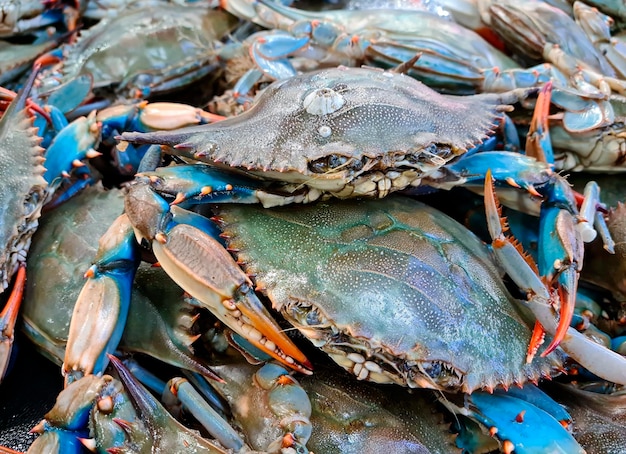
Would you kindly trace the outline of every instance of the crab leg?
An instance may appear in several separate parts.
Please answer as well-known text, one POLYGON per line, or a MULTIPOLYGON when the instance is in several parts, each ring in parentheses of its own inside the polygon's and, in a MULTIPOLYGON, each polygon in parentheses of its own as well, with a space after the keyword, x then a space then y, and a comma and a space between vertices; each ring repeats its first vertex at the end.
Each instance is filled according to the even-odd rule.
POLYGON ((147 185, 139 182, 131 188, 126 200, 126 212, 133 225, 138 240, 146 240, 152 244, 154 254, 162 267, 178 284, 233 330, 250 341, 257 347, 292 369, 308 374, 311 366, 308 360, 282 331, 266 310, 254 292, 250 281, 215 236, 216 227, 206 227, 211 224, 206 218, 176 207, 172 208, 147 185))
POLYGON ((207 429, 212 436, 219 440, 222 445, 237 452, 242 449, 244 445, 244 441, 230 425, 210 406, 187 380, 181 377, 177 377, 170 380, 167 384, 167 389, 182 405, 189 412, 207 429))
POLYGON ((25 265, 21 265, 18 269, 14 286, 10 296, 4 308, 0 314, 0 384, 9 366, 14 336, 15 325, 21 304, 26 276, 26 270, 25 265))
POLYGON ((168 409, 182 407, 194 416, 210 434, 220 442, 223 446, 237 453, 244 447, 244 442, 239 435, 221 415, 214 409, 186 379, 179 377, 174 378, 166 383, 158 378, 135 362, 131 360, 121 362, 137 380, 157 394, 162 396, 162 400, 168 409))
POLYGON ((192 452, 226 453, 227 451, 187 429, 175 420, 163 407, 135 378, 119 359, 110 354, 109 358, 128 392, 134 407, 142 418, 154 443, 152 447, 153 452, 180 452, 184 448, 192 452))
POLYGON ((512 240, 505 235, 499 214, 489 171, 485 183, 485 201, 489 231, 493 240, 492 244, 494 252, 499 262, 519 288, 530 296, 528 305, 536 318, 543 328, 555 338, 561 337, 560 346, 574 359, 593 373, 607 380, 617 383, 626 384, 626 358, 589 339, 572 328, 568 328, 569 320, 563 329, 564 319, 560 320, 558 326, 555 320, 551 302, 555 300, 554 294, 545 283, 539 277, 536 271, 529 262, 529 258, 523 255, 512 240))

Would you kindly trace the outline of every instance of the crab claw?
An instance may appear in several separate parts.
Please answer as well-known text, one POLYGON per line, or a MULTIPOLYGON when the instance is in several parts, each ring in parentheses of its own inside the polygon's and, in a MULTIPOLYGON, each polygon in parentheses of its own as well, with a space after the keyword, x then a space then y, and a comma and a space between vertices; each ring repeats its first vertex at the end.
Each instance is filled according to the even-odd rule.
POLYGON ((100 139, 101 131, 101 124, 96 121, 96 117, 95 112, 86 117, 80 117, 65 128, 55 137, 47 149, 45 154, 46 160, 46 170, 44 177, 49 184, 56 185, 60 183, 62 176, 71 172, 73 168, 80 166, 79 162, 84 159, 100 155, 92 150, 97 144, 100 139))
POLYGON ((66 386, 74 380, 91 373, 102 374, 108 363, 106 354, 115 351, 122 336, 130 305, 132 284, 139 261, 132 229, 126 216, 122 214, 112 225, 101 239, 95 263, 85 274, 88 279, 80 293, 72 314, 63 366, 63 372, 66 378, 66 386), (93 314, 101 314, 94 318, 93 314))
POLYGON ((570 286, 573 286, 574 291, 572 292, 562 285, 558 284, 557 285, 556 293, 560 302, 559 321, 556 331, 554 334, 552 341, 541 354, 542 358, 554 351, 559 344, 564 338, 570 325, 573 316, 575 305, 577 281, 578 279, 578 271, 571 272, 569 269, 568 271, 561 274, 561 276, 575 282, 570 282, 570 286))
POLYGON ((527 156, 531 156, 542 162, 546 162, 552 164, 554 163, 554 157, 549 132, 548 118, 550 106, 552 87, 552 82, 548 81, 542 88, 537 97, 536 104, 527 137, 525 151, 527 156))
POLYGON ((527 384, 523 389, 512 389, 507 392, 498 389, 492 394, 480 391, 465 395, 463 404, 455 403, 453 398, 445 402, 441 399, 444 405, 454 412, 468 416, 484 428, 490 435, 498 440, 502 451, 507 453, 516 452, 558 452, 577 453, 581 454, 585 452, 572 435, 562 423, 571 421, 569 414, 556 402, 537 388, 527 384), (541 437, 536 432, 536 427, 541 427, 541 437))
POLYGON ((304 355, 281 330, 254 293, 252 283, 217 239, 210 234, 216 229, 206 218, 176 207, 171 207, 146 184, 134 184, 130 190, 125 203, 126 213, 134 227, 136 238, 151 242, 154 254, 162 267, 182 288, 199 301, 225 324, 259 348, 288 367, 303 373, 310 373, 311 365, 304 355))
MULTIPOLYGON (((508 270, 514 280, 531 294, 541 293, 547 295, 546 299, 554 304, 558 300, 560 308, 560 318, 551 343, 541 356, 545 357, 557 347, 567 332, 573 314, 580 264, 583 254, 581 241, 575 229, 573 216, 569 212, 554 206, 550 201, 550 197, 554 197, 554 193, 550 193, 545 209, 543 205, 540 226, 540 237, 549 239, 539 251, 539 264, 537 265, 531 257, 522 250, 518 242, 504 234, 507 228, 506 223, 501 219, 498 203, 494 191, 491 172, 487 171, 484 188, 485 194, 485 203, 490 234, 493 239, 492 245, 501 262, 513 261, 513 255, 521 256, 526 263, 528 270, 508 270), (541 284, 537 283, 531 286, 530 282, 537 282, 537 275, 543 275, 541 284), (531 279, 530 273, 535 274, 531 279)), ((528 360, 532 359, 543 337, 540 333, 540 327, 536 326, 529 350, 528 360)), ((558 188, 553 191, 558 193, 558 188)))
POLYGON ((543 247, 539 249, 538 266, 539 274, 543 277, 550 292, 554 295, 553 299, 559 301, 559 323, 551 343, 541 355, 545 356, 555 349, 564 337, 571 322, 574 310, 578 280, 582 265, 584 253, 583 240, 575 225, 576 219, 570 212, 561 208, 561 201, 570 196, 564 192, 571 192, 569 187, 555 184, 548 194, 541 209, 540 224, 540 238, 544 238, 543 247))
POLYGON ((14 333, 15 325, 22 299, 23 292, 26 279, 26 268, 22 264, 18 269, 14 286, 10 296, 4 308, 0 314, 0 384, 6 372, 11 356, 12 347, 14 338, 14 333))
MULTIPOLYGON (((615 383, 626 384, 626 358, 593 341, 572 328, 557 326, 551 304, 554 298, 554 292, 549 289, 545 279, 540 279, 533 261, 517 247, 515 242, 504 235, 505 226, 500 217, 497 203, 494 192, 491 174, 487 172, 485 184, 485 202, 489 232, 493 240, 492 244, 495 255, 498 261, 518 287, 529 296, 527 305, 543 329, 554 337, 562 337, 560 344, 565 352, 584 367, 593 373, 604 379, 615 383)), ((573 271, 571 267, 564 272, 564 277, 559 276, 556 280, 562 282, 572 275, 573 271)), ((569 288, 567 295, 560 290, 561 296, 566 298, 566 303, 571 294, 576 294, 576 288, 569 288)), ((562 315, 561 325, 568 316, 569 310, 562 315)), ((537 346, 531 346, 529 350, 532 355, 537 346)), ((542 336, 532 336, 540 340, 542 336)))

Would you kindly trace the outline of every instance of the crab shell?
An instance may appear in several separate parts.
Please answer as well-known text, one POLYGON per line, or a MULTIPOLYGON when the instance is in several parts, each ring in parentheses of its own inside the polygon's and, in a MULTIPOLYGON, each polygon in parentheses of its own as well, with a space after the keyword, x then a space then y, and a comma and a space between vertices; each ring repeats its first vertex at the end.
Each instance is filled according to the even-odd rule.
POLYGON ((537 359, 530 364, 525 361, 530 330, 516 309, 516 303, 508 293, 485 245, 457 222, 437 211, 411 199, 390 197, 380 201, 357 201, 292 208, 263 209, 258 207, 224 206, 218 210, 230 247, 239 251, 237 257, 248 273, 255 274, 257 286, 265 291, 275 309, 338 363, 361 379, 384 383, 470 392, 476 389, 521 383, 551 374, 560 362, 559 354, 537 359))
POLYGON ((401 74, 369 68, 338 67, 304 74, 271 84, 257 99, 253 106, 241 115, 213 124, 155 133, 124 133, 121 139, 130 142, 169 145, 172 153, 260 175, 264 178, 299 185, 304 184, 318 193, 330 193, 341 198, 363 195, 381 197, 393 191, 420 184, 421 180, 480 142, 491 133, 507 104, 518 101, 533 91, 519 90, 498 95, 479 95, 460 97, 441 95, 416 80, 401 74))
POLYGON ((9 107, 0 120, 0 251, 0 294, 6 289, 19 264, 25 261, 27 252, 30 246, 32 234, 36 231, 42 205, 45 199, 47 184, 43 177, 45 170, 43 166, 43 150, 39 145, 41 140, 25 106, 26 93, 30 90, 33 78, 30 81, 9 107))

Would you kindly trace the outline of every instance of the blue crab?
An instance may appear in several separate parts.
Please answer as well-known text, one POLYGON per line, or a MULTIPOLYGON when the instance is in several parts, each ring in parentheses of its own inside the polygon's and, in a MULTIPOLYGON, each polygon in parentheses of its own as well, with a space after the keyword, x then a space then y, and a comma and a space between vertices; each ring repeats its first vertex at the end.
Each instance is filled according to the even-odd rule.
MULTIPOLYGON (((290 8, 269 0, 254 2, 242 0, 223 1, 226 8, 233 13, 271 29, 276 28, 281 30, 257 33, 244 42, 253 61, 253 68, 240 79, 233 89, 236 95, 245 94, 262 74, 274 80, 296 75, 296 64, 288 57, 297 57, 301 60, 314 60, 315 67, 345 64, 352 66, 364 63, 386 68, 404 64, 407 73, 441 92, 459 94, 468 94, 478 92, 502 92, 518 87, 539 87, 551 80, 557 89, 553 102, 564 110, 564 121, 570 130, 576 131, 611 125, 615 116, 607 99, 611 89, 607 86, 603 75, 588 67, 580 68, 574 58, 557 46, 546 46, 546 60, 553 63, 543 63, 530 68, 524 68, 489 44, 473 32, 453 22, 424 11, 404 11, 400 17, 394 9, 352 11, 340 10, 313 12, 290 8), (421 58, 409 62, 417 53, 421 58)), ((565 16, 570 21, 568 31, 573 36, 582 35, 574 21, 565 16)), ((624 92, 624 84, 613 77, 611 88, 624 92)), ((529 31, 520 39, 531 41, 535 36, 529 31)), ((591 42, 585 42, 591 53, 595 53, 591 42)))
MULTIPOLYGON (((285 437, 295 441, 290 444, 280 434, 274 446, 258 441, 263 446, 261 451, 251 450, 231 427, 223 428, 218 441, 202 437, 199 432, 185 427, 173 417, 155 397, 150 394, 119 359, 110 357, 120 380, 107 375, 102 376, 88 375, 73 383, 61 392, 54 407, 34 430, 42 434, 33 444, 28 452, 32 454, 56 452, 84 452, 83 445, 92 451, 105 452, 179 452, 184 449, 192 452, 221 454, 234 453, 279 453, 281 448, 305 454, 309 451, 294 440, 301 434, 291 435, 288 429, 300 425, 302 431, 310 434, 310 424, 308 420, 310 405, 298 383, 283 368, 267 365, 257 373, 257 399, 269 402, 263 414, 256 414, 250 419, 254 422, 282 429, 285 437), (289 418, 293 420, 291 426, 283 422, 289 418)), ((195 407, 202 397, 183 379, 175 379, 159 390, 172 393, 196 416, 195 407)), ((275 433, 270 429, 264 429, 265 435, 271 437, 275 433)), ((219 417, 214 411, 214 425, 219 417)))
MULTIPOLYGON (((454 282, 470 293, 456 292, 435 309, 443 324, 454 331, 472 331, 446 322, 470 303, 467 319, 476 319, 491 339, 505 336, 507 341, 484 343, 484 337, 463 336, 461 357, 471 356, 473 360, 462 366, 462 358, 450 359, 460 367, 468 366, 467 383, 485 378, 478 368, 486 367, 487 388, 501 380, 532 380, 560 363, 557 354, 524 366, 525 345, 530 334, 511 297, 507 296, 487 249, 463 227, 435 210, 405 197, 393 197, 385 201, 363 201, 354 203, 311 205, 302 210, 272 209, 231 205, 221 206, 219 223, 224 225, 230 243, 251 255, 247 267, 257 266, 267 272, 257 274, 257 284, 263 285, 273 278, 279 286, 269 285, 265 291, 275 303, 280 301, 276 294, 290 294, 300 302, 290 307, 292 313, 302 312, 297 321, 307 335, 319 331, 314 343, 321 343, 321 311, 331 312, 339 304, 347 316, 347 323, 366 330, 377 327, 350 316, 345 303, 353 302, 357 291, 373 308, 379 301, 391 311, 408 311, 409 321, 423 323, 420 331, 395 325, 394 330, 406 329, 409 343, 414 340, 439 358, 458 349, 440 336, 429 336, 431 316, 414 308, 406 292, 419 299, 422 291, 410 292, 413 285, 429 276, 432 270, 438 270, 440 285, 452 271, 454 282), (341 291, 350 280, 342 279, 341 268, 356 275, 364 285, 347 295, 341 291), (293 243, 284 239, 297 238, 299 263, 284 259, 284 254, 294 254, 293 243), (317 316, 304 316, 308 303, 316 305, 317 316), (467 276, 454 259, 472 262, 464 267, 474 275, 467 276), (278 275, 273 271, 276 262, 290 265, 278 275), (297 275, 295 279, 280 279, 285 272, 297 275), (386 276, 385 285, 372 276, 386 276), (294 284, 303 292, 315 285, 314 291, 300 294, 294 284), (312 273, 316 276, 304 280, 302 273, 312 273), (502 368, 509 369, 504 376, 499 375, 502 368)), ((328 446, 329 440, 341 440, 344 433, 333 426, 344 419, 364 450, 371 445, 372 437, 386 437, 389 430, 395 435, 386 441, 391 446, 400 444, 410 452, 428 452, 449 452, 453 449, 449 432, 435 415, 418 416, 420 405, 431 405, 427 397, 406 396, 412 408, 398 408, 384 398, 341 378, 341 388, 318 382, 317 376, 306 377, 302 385, 309 393, 316 410, 310 419, 317 432, 310 433, 305 401, 293 378, 286 376, 272 385, 278 366, 270 365, 257 372, 251 367, 225 365, 213 368, 226 382, 213 385, 226 397, 236 419, 241 424, 250 445, 265 452, 274 452, 266 443, 276 440, 285 444, 289 439, 303 445, 310 435, 311 446, 328 446), (356 415, 369 418, 366 427, 348 423, 356 415), (278 421, 268 424, 268 406, 273 407, 278 421), (340 389, 349 385, 349 396, 340 389), (355 406, 354 397, 360 398, 361 405, 355 406), (386 408, 371 414, 381 404, 386 408), (404 441, 397 439, 400 428, 404 441), (292 435, 282 439, 285 430, 292 435), (254 418, 265 414, 260 422, 254 418)), ((28 335, 59 360, 53 349, 63 349, 59 343, 52 348, 41 335, 67 331, 66 316, 48 304, 45 311, 36 309, 43 297, 63 302, 67 299, 55 281, 75 281, 86 258, 84 239, 104 229, 91 215, 64 207, 49 214, 48 235, 43 231, 30 256, 41 279, 29 284, 24 314, 28 335), (53 265, 68 274, 42 272, 53 265), (67 219, 63 210, 74 211, 73 218, 67 219), (51 311, 55 313, 53 326, 48 326, 51 311), (68 226, 81 225, 78 232, 68 226)), ((57 407, 36 430, 45 432, 31 452, 44 452, 58 436, 67 444, 78 435, 96 446, 124 446, 124 440, 141 444, 146 442, 137 429, 145 423, 128 411, 128 399, 97 391, 96 405, 92 405, 93 391, 83 392, 84 386, 100 388, 112 379, 88 375, 70 384, 59 398, 57 407), (63 402, 82 400, 93 421, 92 431, 76 431, 76 419, 63 402), (115 410, 111 412, 107 395, 112 397, 115 410), (119 423, 123 423, 125 435, 120 434, 119 423)), ((515 443, 520 453, 526 436, 511 436, 510 432, 523 426, 493 417, 490 397, 476 391, 472 398, 475 415, 485 412, 491 425, 501 427, 502 443, 515 443)), ((113 217, 120 204, 119 194, 91 190, 70 202, 75 205, 95 196, 99 200, 97 216, 113 217)), ((139 402, 139 413, 170 443, 173 424, 154 403, 148 413, 139 402)), ((426 384, 454 388, 456 378, 441 362, 420 364, 429 374, 426 384)), ((386 356, 382 350, 362 364, 371 375, 363 378, 388 382, 393 375, 392 361, 403 361, 399 356, 392 360, 388 352, 381 368, 391 373, 375 373, 375 362, 386 356)), ((550 439, 574 453, 575 443, 559 424, 543 414, 543 430, 550 433, 550 439)), ((357 352, 333 355, 342 364, 365 357, 365 339, 351 339, 361 344, 357 352)), ((192 393, 186 381, 175 381, 182 404, 191 407, 187 400, 192 393)), ((322 346, 348 352, 349 345, 322 346)), ((422 290, 436 295, 442 293, 427 285, 422 290)), ((152 386, 157 393, 169 387, 158 383, 152 386)), ((397 343, 383 333, 379 342, 397 343)), ((120 349, 129 348, 126 331, 120 349)), ((531 409, 515 401, 514 410, 531 409)), ((145 325, 149 322, 148 312, 139 317, 145 325)), ((144 392, 134 383, 131 387, 142 396, 144 392)), ((134 294, 131 306, 142 302, 134 294)), ((127 325, 125 330, 135 331, 136 324, 127 325)), ((535 424, 529 415, 525 428, 535 424)), ((152 346, 152 355, 164 349, 152 346)), ((350 370, 357 373, 358 364, 351 365, 350 370)), ((390 397, 399 391, 387 390, 390 397)), ((428 306, 428 298, 420 301, 428 306)))
POLYGON ((165 4, 158 7, 146 8, 132 7, 118 17, 105 19, 81 35, 77 42, 62 49, 60 67, 54 67, 43 73, 37 94, 64 112, 69 112, 88 99, 91 91, 111 87, 116 94, 126 97, 145 97, 174 90, 201 78, 216 68, 215 60, 219 39, 231 30, 235 22, 227 13, 200 6, 185 6, 165 4))
MULTIPOLYGON (((22 312, 22 328, 28 338, 50 359, 59 365, 63 362, 69 331, 70 321, 77 298, 84 283, 84 270, 88 269, 96 253, 96 248, 87 239, 102 237, 110 223, 114 221, 123 209, 123 194, 118 190, 105 191, 96 185, 86 190, 63 205, 44 215, 39 232, 35 234, 28 260, 29 278, 26 286, 22 312), (91 206, 90 211, 81 210, 85 206, 91 206)), ((138 270, 131 297, 132 302, 119 347, 123 352, 144 352, 169 364, 198 372, 208 376, 212 375, 206 364, 193 354, 191 345, 196 338, 192 331, 197 314, 193 307, 183 301, 182 291, 164 275, 162 270, 146 265, 138 270)))
MULTIPOLYGON (((160 194, 174 198, 173 202, 221 201, 260 202, 265 206, 314 201, 320 198, 383 197, 392 192, 422 185, 449 187, 459 184, 480 184, 488 168, 492 168, 495 178, 508 186, 522 187, 538 197, 540 190, 550 203, 544 205, 542 219, 546 222, 565 216, 567 225, 546 224, 546 229, 558 231, 562 239, 546 245, 546 263, 565 263, 564 269, 544 271, 552 276, 548 280, 563 289, 568 307, 573 306, 574 283, 583 251, 577 246, 573 248, 574 255, 567 258, 570 241, 581 242, 577 228, 589 229, 588 223, 574 221, 577 213, 571 190, 562 178, 554 174, 547 165, 515 153, 483 152, 463 157, 464 152, 487 137, 494 123, 506 108, 500 103, 517 101, 529 93, 519 91, 501 95, 479 95, 472 97, 450 97, 436 93, 409 77, 376 69, 340 67, 306 74, 275 83, 266 89, 250 110, 239 116, 211 125, 168 132, 121 134, 122 141, 167 145, 170 153, 209 164, 160 169, 158 174, 146 174, 145 178, 160 194), (266 182, 228 180, 233 173, 263 178, 266 182), (280 123, 280 127, 268 128, 267 122, 280 123), (252 142, 242 142, 240 137, 255 137, 252 142)), ((148 241, 155 239, 154 227, 147 225, 135 228, 148 241)), ((582 233, 586 240, 593 239, 593 232, 582 233)), ((561 328, 569 323, 563 318, 561 328)), ((168 237, 159 235, 158 242, 168 237)))

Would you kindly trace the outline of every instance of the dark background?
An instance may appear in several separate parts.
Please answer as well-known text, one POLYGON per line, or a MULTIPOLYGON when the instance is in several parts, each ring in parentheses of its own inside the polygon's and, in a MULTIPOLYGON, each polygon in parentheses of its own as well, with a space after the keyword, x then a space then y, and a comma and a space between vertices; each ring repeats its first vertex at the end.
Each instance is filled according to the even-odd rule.
POLYGON ((58 392, 62 389, 63 381, 60 368, 39 354, 28 340, 18 335, 15 342, 13 364, 5 379, 0 385, 0 446, 8 447, 18 451, 26 451, 37 435, 29 434, 29 430, 43 419, 44 414, 53 407, 58 392))

